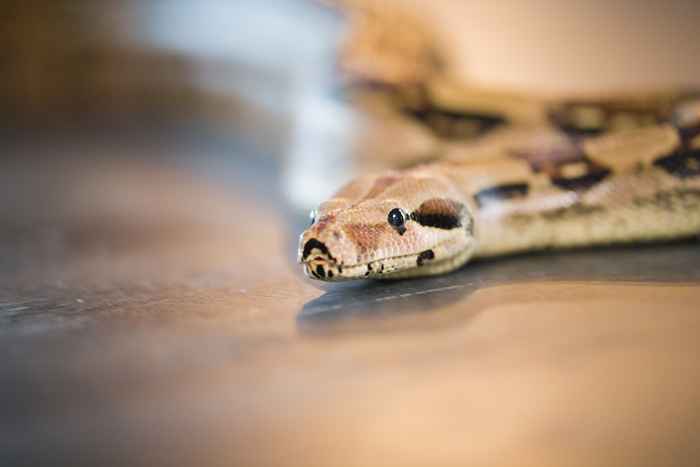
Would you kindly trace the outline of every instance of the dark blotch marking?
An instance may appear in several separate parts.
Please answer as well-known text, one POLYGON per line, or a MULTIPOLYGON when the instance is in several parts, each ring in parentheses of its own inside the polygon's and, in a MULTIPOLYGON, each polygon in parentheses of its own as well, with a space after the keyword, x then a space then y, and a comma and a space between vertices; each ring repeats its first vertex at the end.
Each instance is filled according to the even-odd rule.
POLYGON ((670 174, 681 179, 692 177, 700 176, 700 149, 689 149, 683 148, 674 152, 669 155, 658 158, 652 163, 656 166, 661 168, 670 174))
POLYGON ((562 177, 553 177, 552 182, 554 185, 565 190, 576 191, 584 191, 599 183, 612 173, 609 169, 600 167, 602 168, 597 168, 581 176, 568 178, 562 177))
POLYGON ((672 100, 657 102, 651 102, 628 100, 622 100, 614 101, 571 101, 565 102, 551 109, 547 115, 550 122, 571 137, 578 138, 600 135, 610 131, 633 127, 638 128, 660 123, 670 119, 673 104, 672 100))
POLYGON ((572 191, 585 191, 606 178, 612 172, 609 168, 585 155, 575 144, 568 146, 564 145, 551 151, 536 151, 528 153, 513 153, 515 157, 526 160, 535 173, 544 173, 549 177, 552 184, 562 189, 572 191), (574 177, 564 176, 564 168, 575 164, 584 164, 584 174, 574 177))
POLYGON ((321 277, 325 277, 325 271, 322 265, 317 265, 316 269, 315 270, 317 275, 321 277))
POLYGON ((409 215, 409 219, 414 221, 423 226, 433 227, 448 230, 462 226, 461 219, 464 207, 461 203, 447 199, 435 198, 426 201, 419 206, 416 210, 409 215))
POLYGON ((433 260, 435 256, 433 250, 427 250, 420 253, 417 258, 417 266, 421 267, 424 263, 424 262, 429 260, 433 260))
POLYGON ((386 176, 382 176, 376 179, 370 189, 359 201, 375 198, 383 193, 387 189, 401 180, 401 177, 396 175, 388 175, 386 176))
POLYGON ((316 239, 311 239, 306 242, 303 251, 302 256, 302 260, 306 260, 306 259, 311 253, 313 249, 318 249, 330 259, 333 260, 335 259, 330 254, 328 249, 325 244, 316 239))
POLYGON ((691 141, 698 136, 700 136, 700 126, 692 126, 688 127, 684 127, 678 128, 678 133, 681 140, 681 144, 685 146, 689 146, 691 141))
MULTIPOLYGON (((609 168, 585 155, 581 150, 572 144, 569 148, 564 146, 552 152, 517 153, 513 156, 526 160, 535 173, 544 173, 549 177, 553 185, 565 190, 574 191, 585 191, 606 178, 612 172, 609 168), (564 176, 564 168, 576 164, 583 164, 586 172, 581 175, 574 177, 564 176)), ((507 185, 512 188, 517 196, 517 184, 507 185)))
POLYGON ((566 140, 561 142, 557 142, 554 146, 546 145, 525 150, 513 150, 510 154, 512 157, 526 161, 535 173, 539 173, 543 172, 551 176, 556 174, 557 167, 570 163, 582 161, 585 157, 581 150, 570 140, 566 140))
POLYGON ((505 184, 483 189, 478 192, 474 195, 474 199, 479 207, 483 207, 494 202, 521 197, 525 197, 528 193, 529 189, 529 185, 523 182, 521 183, 517 183, 505 184))
POLYGON ((333 278, 334 274, 332 270, 329 270, 327 274, 328 278, 333 278))
POLYGON ((494 114, 485 114, 459 111, 438 107, 434 105, 428 105, 424 107, 415 109, 406 108, 402 110, 405 114, 431 129, 434 133, 440 137, 450 139, 469 139, 483 134, 499 126, 507 123, 507 119, 501 116, 494 114))
POLYGON ((548 115, 549 121, 569 136, 580 137, 594 136, 603 134, 606 130, 608 116, 606 110, 600 104, 586 103, 566 103, 559 107, 550 111, 548 115), (577 109, 584 108, 596 111, 600 113, 601 119, 594 123, 589 121, 587 125, 582 125, 580 121, 576 121, 575 116, 577 109))

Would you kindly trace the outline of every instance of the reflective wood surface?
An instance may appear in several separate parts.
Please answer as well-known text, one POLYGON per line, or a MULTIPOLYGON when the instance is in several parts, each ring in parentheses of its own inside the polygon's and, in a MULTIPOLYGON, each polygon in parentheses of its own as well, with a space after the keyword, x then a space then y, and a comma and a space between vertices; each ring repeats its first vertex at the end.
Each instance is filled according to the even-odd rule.
POLYGON ((305 279, 294 262, 296 238, 305 220, 303 213, 289 212, 278 189, 281 169, 274 160, 250 153, 225 138, 213 139, 191 130, 154 132, 103 132, 81 137, 37 134, 7 137, 1 168, 0 233, 0 369, 4 406, 0 424, 0 464, 9 465, 524 465, 616 466, 623 465, 696 465, 700 459, 700 369, 700 251, 697 242, 521 256, 471 264, 454 274, 433 279, 320 286, 305 279))

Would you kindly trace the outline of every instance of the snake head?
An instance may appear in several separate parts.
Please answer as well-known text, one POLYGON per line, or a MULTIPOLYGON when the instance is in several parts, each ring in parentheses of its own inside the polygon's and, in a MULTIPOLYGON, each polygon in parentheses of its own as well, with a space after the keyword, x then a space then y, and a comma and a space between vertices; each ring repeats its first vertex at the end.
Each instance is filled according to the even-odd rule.
POLYGON ((331 199, 320 206, 312 224, 300 237, 298 257, 309 277, 329 281, 369 278, 396 278, 432 274, 447 271, 466 261, 473 250, 472 217, 459 192, 442 176, 419 172, 391 173, 361 178, 343 188, 331 199))

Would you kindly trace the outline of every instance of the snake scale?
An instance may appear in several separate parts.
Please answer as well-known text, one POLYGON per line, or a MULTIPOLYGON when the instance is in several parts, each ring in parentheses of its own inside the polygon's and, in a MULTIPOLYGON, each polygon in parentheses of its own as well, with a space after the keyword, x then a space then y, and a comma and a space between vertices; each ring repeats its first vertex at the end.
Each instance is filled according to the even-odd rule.
MULTIPOLYGON (((439 97, 444 87, 434 74, 399 74, 394 69, 390 75, 363 75, 354 83, 361 92, 379 94, 398 113, 431 132, 437 139, 460 142, 460 152, 408 168, 361 176, 345 186, 313 212, 312 224, 300 237, 298 257, 309 277, 329 281, 369 278, 402 278, 440 274, 455 270, 473 258, 489 257, 524 251, 664 240, 696 236, 700 231, 700 94, 691 92, 562 101, 484 93, 462 86, 447 99, 439 97)), ((408 64, 414 72, 418 54, 412 49, 408 64)), ((434 68, 440 68, 431 52, 426 60, 434 68)))

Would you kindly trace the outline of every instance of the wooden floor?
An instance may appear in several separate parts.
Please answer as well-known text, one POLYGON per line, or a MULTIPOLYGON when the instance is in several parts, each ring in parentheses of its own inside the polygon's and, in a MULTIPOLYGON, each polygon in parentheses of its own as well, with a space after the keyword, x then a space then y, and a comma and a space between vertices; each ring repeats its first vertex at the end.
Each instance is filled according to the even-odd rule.
POLYGON ((274 161, 253 153, 235 141, 194 130, 142 132, 106 130, 89 134, 14 134, 4 138, 4 156, 0 164, 0 376, 3 406, 0 422, 0 465, 86 465, 465 466, 688 466, 700 464, 700 246, 697 242, 522 256, 472 264, 452 275, 426 280, 320 286, 305 279, 294 261, 296 240, 306 216, 285 209, 284 196, 277 189, 282 170, 274 161))

